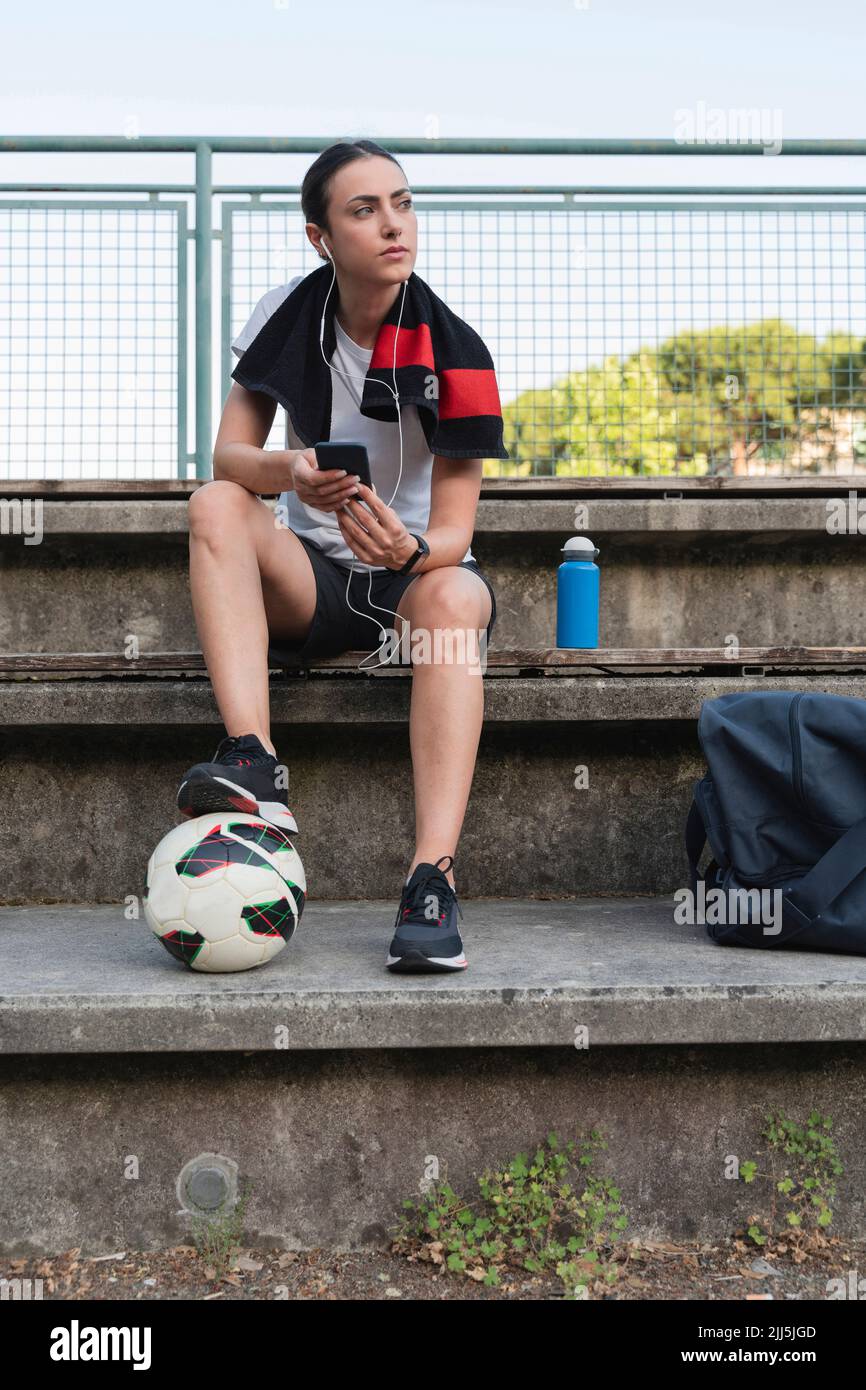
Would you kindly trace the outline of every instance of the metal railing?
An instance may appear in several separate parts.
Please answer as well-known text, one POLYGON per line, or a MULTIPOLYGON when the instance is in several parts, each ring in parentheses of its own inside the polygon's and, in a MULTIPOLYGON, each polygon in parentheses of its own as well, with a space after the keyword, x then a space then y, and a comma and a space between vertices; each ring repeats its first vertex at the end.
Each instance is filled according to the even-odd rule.
MULTIPOLYGON (((550 476, 850 473, 866 467, 866 189, 858 186, 781 185, 419 185, 410 179, 420 226, 417 273, 485 338, 497 368, 509 461, 486 460, 486 474, 550 476)), ((320 265, 304 234, 297 187, 213 183, 213 154, 319 152, 326 139, 12 137, 0 141, 1 151, 188 152, 195 157, 195 184, 0 184, 0 469, 8 478, 210 477, 213 434, 233 363, 231 343, 262 293, 320 265)), ((670 141, 539 141, 381 140, 395 154, 656 156, 765 155, 761 144, 691 145, 670 141)), ((792 141, 781 146, 781 155, 863 156, 866 141, 792 141)), ((268 444, 283 447, 283 411, 279 412, 268 444)))

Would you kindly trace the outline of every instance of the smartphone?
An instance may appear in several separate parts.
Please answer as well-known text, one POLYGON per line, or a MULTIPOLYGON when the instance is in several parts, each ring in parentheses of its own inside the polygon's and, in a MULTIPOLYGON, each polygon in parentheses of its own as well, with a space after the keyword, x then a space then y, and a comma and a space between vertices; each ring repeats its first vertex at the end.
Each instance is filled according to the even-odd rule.
POLYGON ((324 441, 314 446, 317 462, 321 470, 345 469, 348 475, 358 475, 360 482, 372 489, 372 480, 366 445, 357 442, 347 441, 324 441))

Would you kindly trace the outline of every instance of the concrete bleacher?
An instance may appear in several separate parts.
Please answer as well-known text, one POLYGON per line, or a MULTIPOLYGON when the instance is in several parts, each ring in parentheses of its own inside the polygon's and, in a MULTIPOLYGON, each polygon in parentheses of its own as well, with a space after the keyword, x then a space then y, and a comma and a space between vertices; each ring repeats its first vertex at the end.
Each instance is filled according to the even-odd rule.
MULTIPOLYGON (((855 479, 810 480, 795 496, 785 495, 779 488, 707 492, 658 486, 626 490, 569 484, 564 479, 484 481, 472 552, 496 579, 498 614, 493 649, 551 648, 555 642, 553 594, 560 547, 570 534, 589 534, 599 546, 603 588, 600 640, 604 647, 717 647, 733 632, 748 645, 842 645, 861 642, 866 620, 861 534, 828 534, 827 504, 846 496, 855 479)), ((179 483, 158 497, 118 486, 118 496, 82 497, 79 484, 59 498, 56 485, 42 496, 44 532, 51 544, 29 546, 0 535, 4 589, 0 613, 0 652, 122 651, 127 632, 137 633, 143 651, 189 651, 198 645, 188 590, 187 497, 191 484, 179 483), (63 602, 49 600, 62 591, 63 602)))
POLYGON ((723 1178, 728 1156, 755 1157, 758 1132, 771 1102, 803 1118, 815 1104, 831 1116, 847 1162, 835 1219, 840 1229, 862 1230, 865 958, 736 950, 707 943, 701 926, 672 926, 669 899, 583 898, 566 902, 474 899, 464 901, 468 970, 458 977, 393 977, 382 967, 396 904, 388 901, 309 901, 297 936, 266 969, 215 978, 183 971, 120 906, 65 905, 2 910, 0 942, 3 1133, 14 1150, 0 1195, 0 1226, 7 1249, 18 1254, 79 1246, 89 1253, 189 1240, 187 1220, 177 1216, 176 1178, 190 1159, 215 1152, 233 1159, 254 1185, 244 1243, 301 1247, 382 1243, 404 1197, 416 1195, 432 1155, 457 1189, 471 1193, 473 1173, 534 1146, 552 1129, 565 1139, 599 1125, 610 1145, 606 1159, 630 1211, 629 1235, 716 1238, 750 1216, 757 1194, 723 1178), (129 1154, 140 1162, 135 1182, 122 1178, 129 1154))
MULTIPOLYGON (((0 1201, 0 1238, 10 1252, 168 1240, 187 1233, 174 1204, 174 1175, 198 1152, 232 1153, 258 1188, 250 1217, 256 1234, 292 1245, 378 1241, 435 1154, 459 1186, 483 1165, 534 1144, 552 1128, 565 1135, 600 1124, 637 1233, 714 1235, 731 1228, 751 1199, 722 1179, 725 1155, 752 1153, 769 1104, 833 1113, 838 1134, 858 1134, 866 1054, 866 957, 722 948, 673 920, 672 892, 687 883, 682 831, 694 781, 704 771, 695 725, 702 701, 732 689, 805 689, 866 696, 862 539, 827 532, 827 497, 845 495, 850 479, 797 486, 689 487, 596 488, 557 480, 484 483, 472 551, 495 583, 499 616, 485 677, 485 728, 455 869, 470 969, 459 977, 392 979, 383 963, 412 844, 409 671, 357 672, 360 654, 272 675, 272 736, 286 764, 310 895, 298 937, 265 969, 215 979, 181 970, 122 905, 140 892, 148 853, 179 817, 173 801, 183 769, 211 752, 224 731, 197 645, 187 586, 186 484, 128 488, 44 487, 44 543, 0 534, 0 724, 5 832, 0 843, 0 1068, 20 1162, 0 1201), (570 660, 553 650, 558 549, 575 532, 591 535, 602 551, 602 651, 570 660), (148 1152, 142 1184, 114 1181, 114 1154, 148 1152), (140 639, 140 661, 122 656, 128 633, 140 639), (590 767, 589 787, 574 787, 576 767, 590 767), (589 1049, 574 1046, 579 1027, 589 1027, 589 1049)), ((836 1220, 851 1233, 864 1230, 862 1145, 856 1144, 836 1220)))

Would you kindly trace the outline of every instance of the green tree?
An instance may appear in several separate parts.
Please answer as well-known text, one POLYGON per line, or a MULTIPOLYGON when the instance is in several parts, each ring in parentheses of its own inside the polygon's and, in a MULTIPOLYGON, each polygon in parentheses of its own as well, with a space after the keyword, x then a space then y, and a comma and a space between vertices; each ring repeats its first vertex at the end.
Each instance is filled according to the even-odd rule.
POLYGON ((828 457, 832 451, 839 409, 863 408, 866 395, 866 344, 848 334, 832 333, 822 343, 776 318, 737 327, 726 326, 675 335, 654 349, 644 348, 623 359, 614 356, 569 375, 548 389, 528 391, 504 408, 505 435, 514 473, 543 475, 644 474, 747 472, 753 458, 785 457, 804 432, 821 438, 828 457))

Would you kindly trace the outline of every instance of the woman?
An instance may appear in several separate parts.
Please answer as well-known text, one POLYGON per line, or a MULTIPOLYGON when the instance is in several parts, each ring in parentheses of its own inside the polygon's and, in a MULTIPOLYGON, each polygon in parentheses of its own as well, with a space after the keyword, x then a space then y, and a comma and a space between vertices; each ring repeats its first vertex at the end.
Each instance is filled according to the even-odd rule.
POLYGON ((309 657, 371 647, 388 615, 412 656, 410 733, 416 812, 416 840, 386 964, 393 971, 446 971, 466 968, 452 865, 470 791, 483 716, 483 683, 476 656, 496 621, 495 596, 470 551, 484 457, 507 457, 492 360, 481 339, 414 275, 418 224, 404 172, 395 158, 371 140, 335 143, 308 170, 300 193, 308 237, 324 262, 319 269, 265 294, 232 346, 238 358, 213 453, 213 479, 191 495, 189 510, 191 593, 196 625, 226 733, 211 763, 196 764, 182 780, 177 806, 188 816, 222 808, 249 811, 290 832, 298 829, 288 805, 286 768, 278 762, 269 731, 269 659, 275 651, 309 657), (313 444, 329 439, 365 442, 374 486, 318 464, 313 444), (470 633, 461 660, 421 659, 414 638, 444 630, 470 633), (278 400, 287 409, 285 451, 264 450, 278 400), (279 494, 276 518, 260 497, 279 494))

